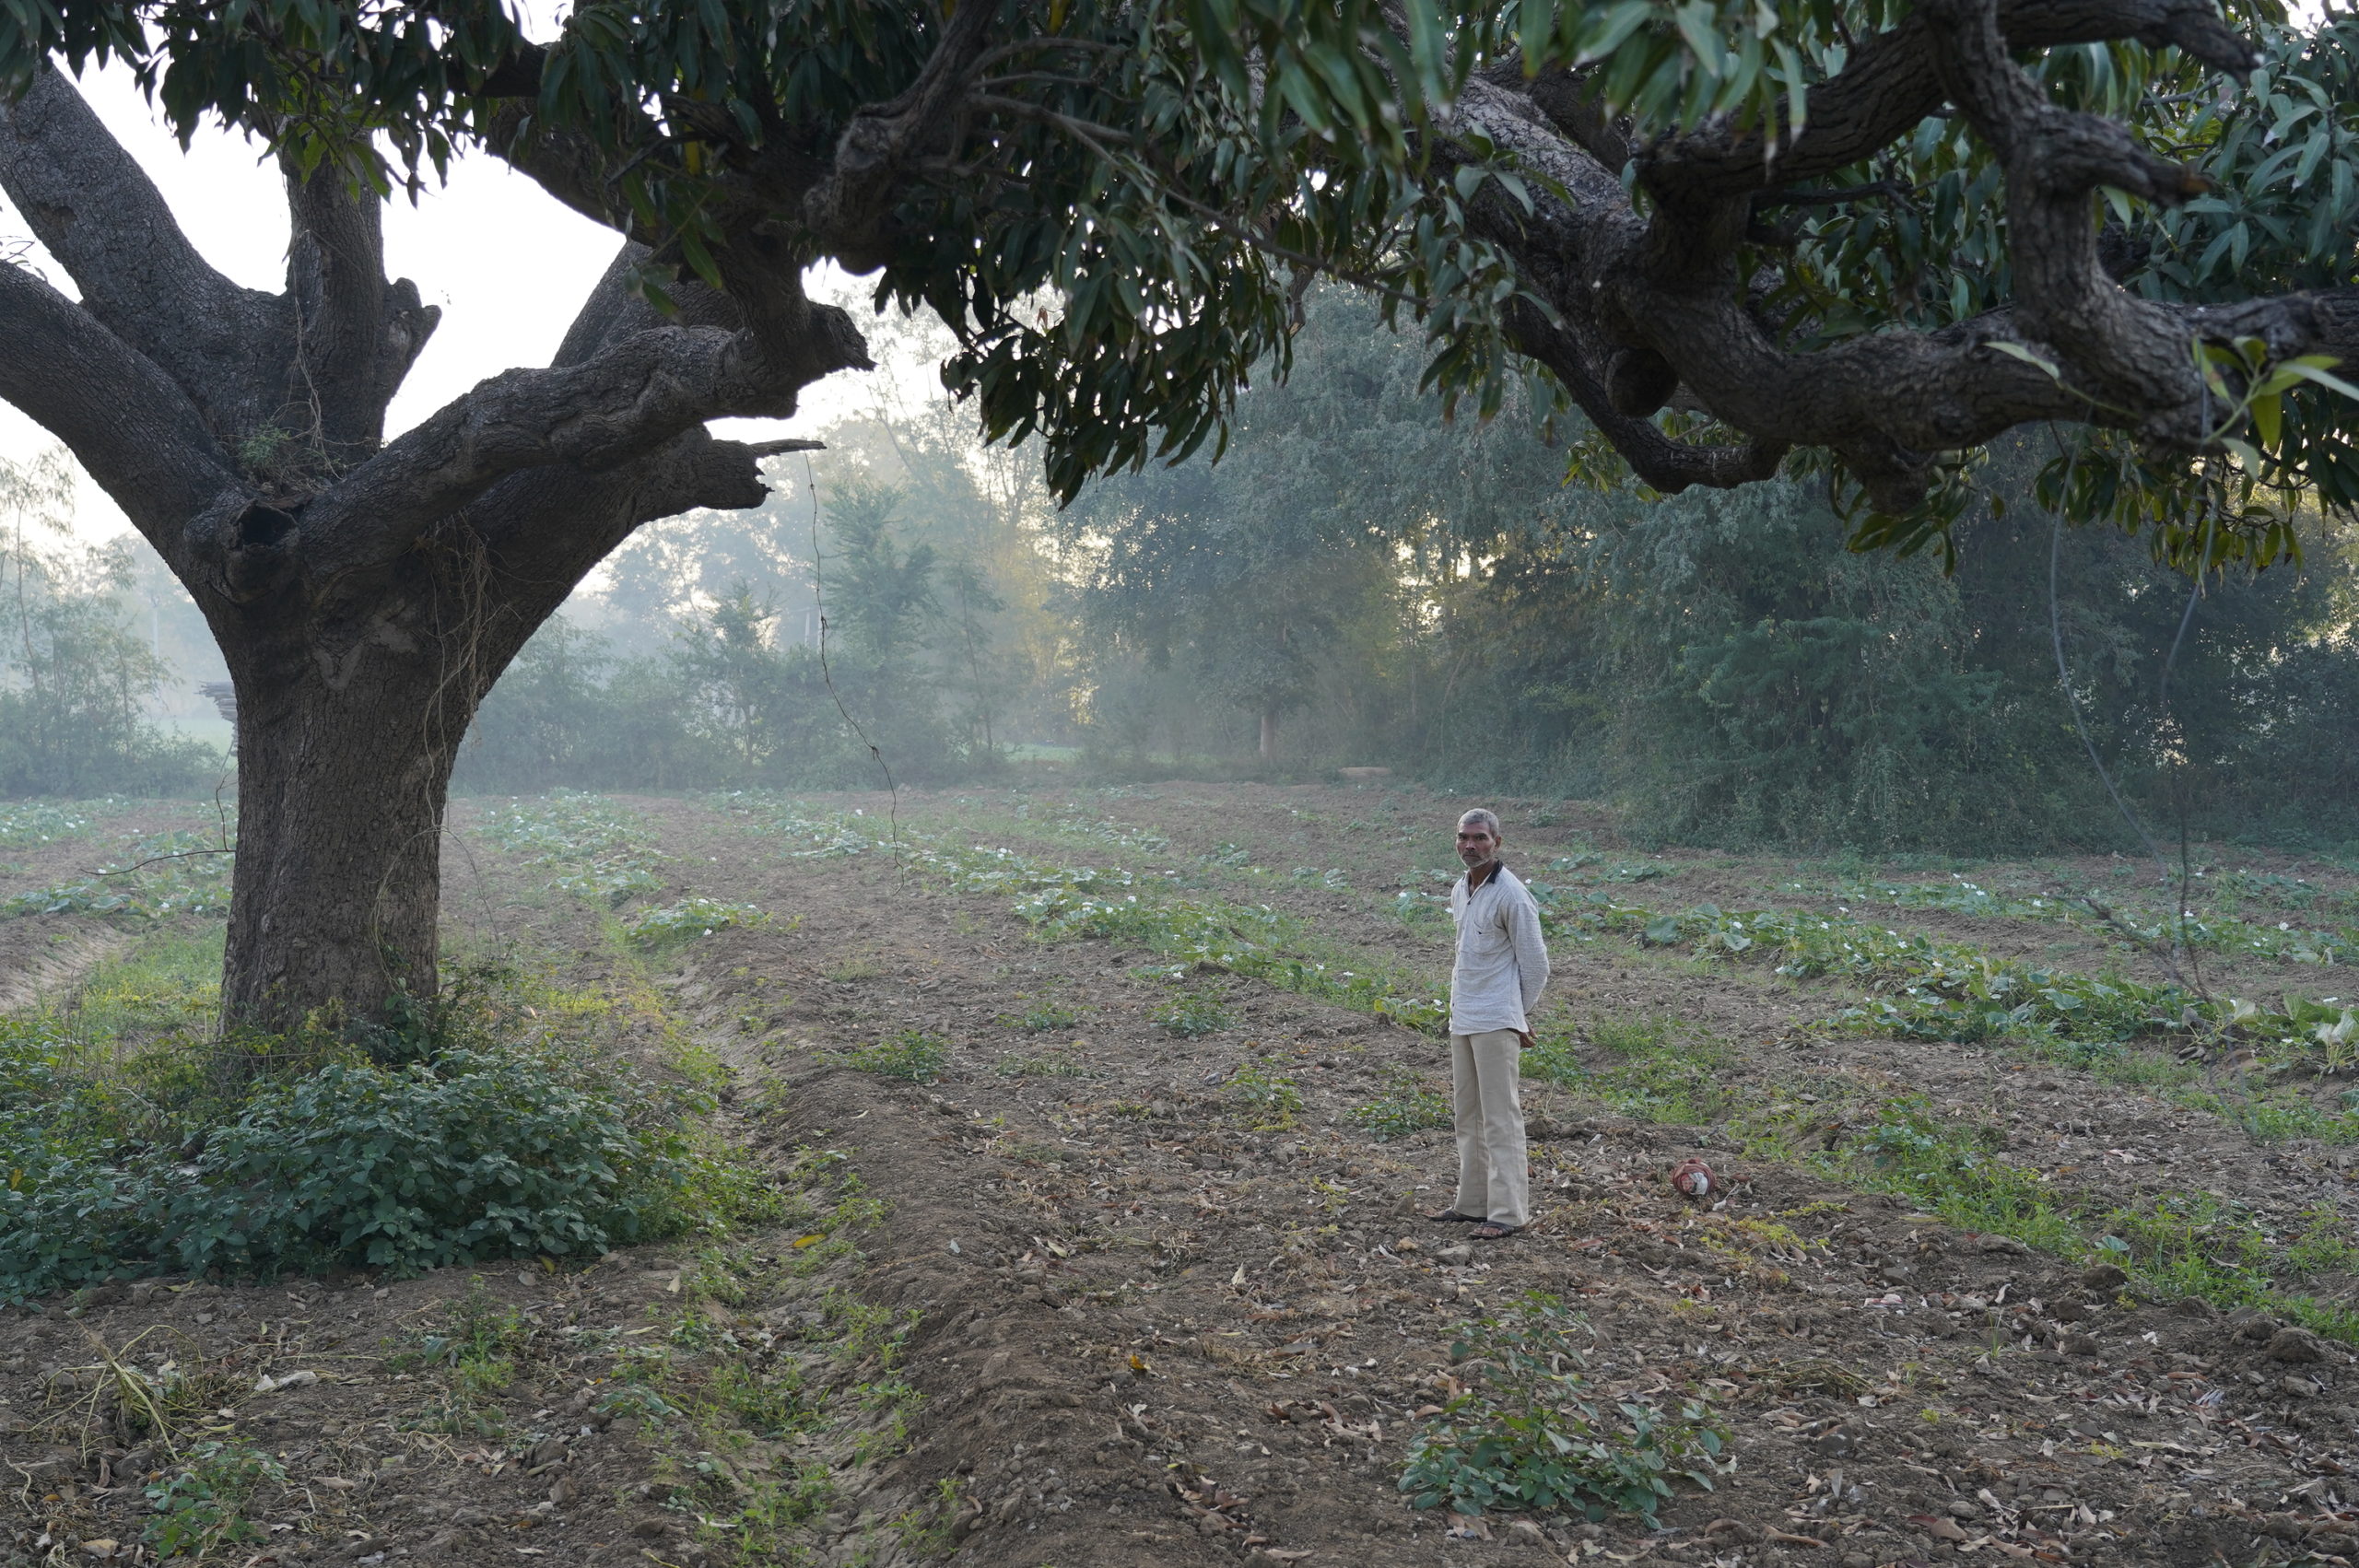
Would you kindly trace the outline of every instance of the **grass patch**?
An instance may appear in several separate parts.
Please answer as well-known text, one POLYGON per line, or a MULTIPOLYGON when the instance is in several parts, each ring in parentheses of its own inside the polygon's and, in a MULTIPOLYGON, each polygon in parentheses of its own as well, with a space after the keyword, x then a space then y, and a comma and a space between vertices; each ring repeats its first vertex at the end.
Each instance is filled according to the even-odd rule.
MULTIPOLYGON (((921 1400, 901 1363, 918 1313, 867 1303, 844 1287, 861 1260, 855 1239, 886 1215, 839 1154, 805 1148, 772 1177, 793 1221, 786 1231, 701 1247, 683 1275, 679 1303, 659 1314, 660 1340, 620 1354, 605 1407, 638 1419, 657 1455, 658 1477, 675 1488, 669 1506, 723 1560, 750 1563, 814 1562, 838 1541, 839 1526, 827 1516, 855 1487, 847 1484, 904 1449, 921 1400)), ((957 1494, 952 1488, 872 1526, 874 1552, 899 1540, 945 1538, 957 1494)))
POLYGON ((828 1060, 862 1071, 919 1083, 930 1083, 937 1080, 948 1063, 949 1045, 939 1034, 910 1028, 851 1050, 826 1055, 828 1060))
POLYGON ((1150 1014, 1150 1020, 1176 1036, 1186 1038, 1199 1037, 1231 1028, 1235 1022, 1234 1015, 1216 996, 1199 990, 1188 990, 1180 993, 1162 1008, 1150 1014))
POLYGON ((44 1011, 47 1023, 83 1047, 129 1048, 148 1041, 209 1027, 218 1014, 226 926, 209 925, 192 932, 158 932, 125 954, 98 964, 57 1006, 44 1011))
POLYGON ((1389 1072, 1387 1088, 1375 1098, 1354 1106, 1346 1114, 1346 1119, 1384 1142, 1420 1131, 1449 1126, 1454 1118, 1450 1098, 1447 1092, 1430 1085, 1411 1071, 1396 1069, 1389 1072))
POLYGON ((1498 1509, 1574 1513, 1596 1522, 1621 1514, 1636 1515, 1652 1527, 1680 1481, 1708 1491, 1731 1463, 1721 1458, 1731 1434, 1700 1399, 1691 1398, 1670 1410, 1633 1398, 1602 1404, 1587 1388, 1582 1350, 1584 1321, 1552 1296, 1533 1292, 1501 1313, 1460 1323, 1450 1353, 1460 1372, 1448 1402, 1413 1434, 1400 1487, 1420 1509, 1445 1505, 1468 1515, 1498 1509))
POLYGON ((1010 1077, 1088 1078, 1096 1076, 1096 1071, 1087 1062, 1085 1053, 1077 1043, 1072 1046, 1057 1047, 1035 1053, 1022 1054, 1012 1053, 1000 1059, 993 1069, 997 1075, 1010 1077))

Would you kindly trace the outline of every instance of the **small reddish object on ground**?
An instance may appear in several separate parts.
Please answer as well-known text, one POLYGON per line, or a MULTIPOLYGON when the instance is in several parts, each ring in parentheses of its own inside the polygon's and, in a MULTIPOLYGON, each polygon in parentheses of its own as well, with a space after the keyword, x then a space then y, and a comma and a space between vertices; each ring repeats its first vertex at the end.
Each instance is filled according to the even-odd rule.
POLYGON ((1711 1196, 1717 1188, 1717 1179, 1709 1166, 1699 1159, 1690 1158, 1679 1164, 1671 1174, 1671 1184, 1678 1193, 1692 1199, 1701 1199, 1711 1196))

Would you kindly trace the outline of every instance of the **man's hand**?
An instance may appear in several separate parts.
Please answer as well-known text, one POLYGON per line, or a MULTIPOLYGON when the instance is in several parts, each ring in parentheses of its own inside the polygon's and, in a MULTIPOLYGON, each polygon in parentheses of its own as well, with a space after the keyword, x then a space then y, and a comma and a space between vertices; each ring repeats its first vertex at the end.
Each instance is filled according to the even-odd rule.
POLYGON ((1535 1041, 1532 1033, 1527 1030, 1517 1031, 1520 1043, 1520 1048, 1529 1049, 1534 1047, 1535 1041))

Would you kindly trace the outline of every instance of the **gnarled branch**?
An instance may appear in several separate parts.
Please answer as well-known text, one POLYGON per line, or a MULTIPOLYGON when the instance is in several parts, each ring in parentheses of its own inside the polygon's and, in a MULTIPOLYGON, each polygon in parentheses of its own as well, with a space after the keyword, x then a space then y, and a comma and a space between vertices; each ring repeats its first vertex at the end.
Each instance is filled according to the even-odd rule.
POLYGON ((270 420, 283 399, 292 322, 283 300, 236 285, 207 263, 189 243, 155 185, 91 111, 73 84, 55 67, 43 67, 16 102, 0 96, 0 188, 73 279, 86 310, 121 341, 169 375, 219 436, 235 441, 270 420))
POLYGON ((0 263, 0 399, 21 410, 63 442, 176 570, 190 559, 182 531, 190 519, 243 493, 236 470, 194 404, 154 362, 132 349, 91 314, 23 267, 0 263))
MULTIPOLYGON (((1940 453, 1984 442, 2017 425, 2057 418, 2120 427, 2177 451, 2201 451, 2223 434, 2193 363, 2198 342, 2259 336, 2273 357, 2359 349, 2359 292, 2336 290, 2203 309, 2134 298, 2105 273, 2090 209, 2097 186, 2110 184, 2166 203, 2200 188, 2184 167, 2148 152, 2118 123, 2056 108, 2009 54, 2023 47, 2127 37, 2180 46, 2213 64, 2245 67, 2255 56, 2200 0, 1931 0, 1890 31, 1862 42, 1843 72, 1813 92, 1810 127, 1767 159, 1760 135, 1717 124, 1632 149, 1572 72, 1526 84, 1496 70, 1471 81, 1459 110, 1521 168, 1547 177, 1528 211, 1486 185, 1470 205, 1474 231, 1499 243, 1551 311, 1522 308, 1509 324, 1515 342, 1550 369, 1638 473, 1659 487, 1743 483, 1786 445, 1829 448, 1847 463, 1884 510, 1904 510, 1921 497, 1940 453), (2006 176, 2015 302, 1943 331, 1876 333, 1809 354, 1788 350, 1751 306, 1735 261, 1758 195, 1857 164, 1953 100, 1993 148, 2006 176), (1748 447, 1696 449, 1673 441, 1643 416, 1684 395, 1752 440, 1748 447), (1654 208, 1642 218, 1605 158, 1628 149, 1654 208)), ((1445 173, 1470 154, 1438 146, 1445 173)))
POLYGON ((392 284, 384 277, 381 203, 372 192, 356 189, 342 170, 325 167, 305 173, 282 158, 291 220, 287 281, 296 335, 293 364, 299 384, 289 389, 289 401, 308 413, 308 423, 331 462, 340 464, 372 453, 381 440, 385 410, 440 318, 439 308, 422 305, 417 286, 405 279, 392 284))

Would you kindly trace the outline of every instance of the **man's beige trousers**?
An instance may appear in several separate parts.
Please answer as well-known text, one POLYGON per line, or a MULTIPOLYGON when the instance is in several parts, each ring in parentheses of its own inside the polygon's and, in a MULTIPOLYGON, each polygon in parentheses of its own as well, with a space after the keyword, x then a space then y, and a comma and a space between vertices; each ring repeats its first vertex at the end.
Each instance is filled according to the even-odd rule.
POLYGON ((1454 1211, 1507 1227, 1521 1227, 1528 1220, 1528 1174, 1524 1122, 1520 1101, 1520 1036, 1511 1030, 1451 1036, 1456 1141, 1460 1157, 1460 1176, 1454 1211))

